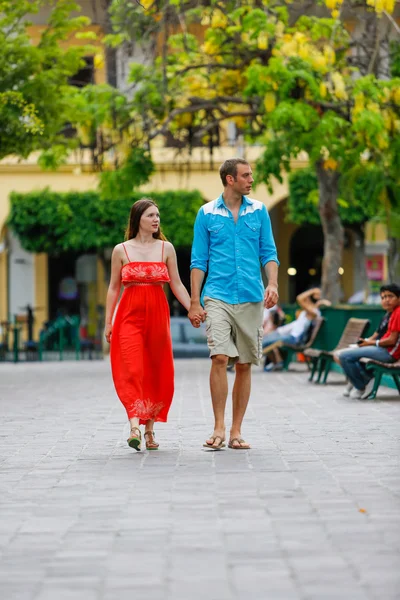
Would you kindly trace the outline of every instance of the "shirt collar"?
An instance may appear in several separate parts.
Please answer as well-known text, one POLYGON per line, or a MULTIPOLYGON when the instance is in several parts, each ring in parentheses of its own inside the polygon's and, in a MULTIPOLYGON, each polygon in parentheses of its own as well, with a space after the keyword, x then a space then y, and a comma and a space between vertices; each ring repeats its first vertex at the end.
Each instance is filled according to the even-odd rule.
MULTIPOLYGON (((217 207, 219 208, 223 206, 226 208, 227 208, 224 201, 222 192, 217 201, 217 207)), ((243 195, 242 198, 242 205, 252 205, 253 203, 253 201, 249 198, 248 197, 243 195)))

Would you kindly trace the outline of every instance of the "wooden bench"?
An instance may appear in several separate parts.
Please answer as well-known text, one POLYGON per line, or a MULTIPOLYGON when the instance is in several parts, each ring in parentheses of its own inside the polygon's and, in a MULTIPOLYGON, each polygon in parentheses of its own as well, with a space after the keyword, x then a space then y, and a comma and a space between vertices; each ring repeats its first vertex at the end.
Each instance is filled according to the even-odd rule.
POLYGON ((382 362, 369 358, 361 358, 359 361, 366 365, 366 369, 372 372, 374 376, 374 386, 368 398, 369 399, 375 399, 377 394, 378 389, 380 385, 383 374, 391 375, 393 378, 400 395, 400 360, 393 363, 386 363, 382 362))
POLYGON ((306 343, 294 344, 286 343, 282 340, 279 340, 265 347, 262 352, 264 356, 274 349, 278 349, 283 351, 283 370, 287 371, 295 353, 304 353, 306 349, 311 348, 321 328, 325 321, 324 317, 316 317, 311 325, 309 338, 306 343))
POLYGON ((318 369, 318 374, 316 382, 319 383, 324 372, 322 383, 325 384, 333 363, 335 352, 346 348, 351 344, 355 344, 365 333, 371 322, 367 319, 350 318, 347 323, 343 331, 340 339, 335 349, 329 351, 313 348, 306 349, 303 354, 310 359, 312 366, 309 381, 312 381, 315 374, 318 369))

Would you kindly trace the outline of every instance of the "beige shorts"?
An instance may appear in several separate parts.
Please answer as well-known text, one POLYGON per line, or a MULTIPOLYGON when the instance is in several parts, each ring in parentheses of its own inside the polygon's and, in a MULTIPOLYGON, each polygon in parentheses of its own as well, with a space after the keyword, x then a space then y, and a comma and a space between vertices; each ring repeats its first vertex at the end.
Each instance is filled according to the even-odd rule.
POLYGON ((206 328, 210 357, 221 354, 229 357, 229 364, 240 363, 249 363, 258 365, 261 360, 263 331, 262 327, 263 311, 263 302, 234 304, 229 304, 217 299, 204 297, 204 308, 207 313, 206 322, 206 328))

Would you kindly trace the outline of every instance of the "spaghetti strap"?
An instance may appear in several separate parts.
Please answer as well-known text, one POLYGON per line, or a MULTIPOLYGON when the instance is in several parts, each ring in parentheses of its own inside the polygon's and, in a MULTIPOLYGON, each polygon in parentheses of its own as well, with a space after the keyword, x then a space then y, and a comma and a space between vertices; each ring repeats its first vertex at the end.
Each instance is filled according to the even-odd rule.
POLYGON ((164 262, 164 246, 165 242, 163 240, 162 243, 162 261, 160 262, 164 262))
POLYGON ((128 254, 124 243, 122 243, 122 245, 123 247, 129 263, 130 262, 131 262, 128 254))

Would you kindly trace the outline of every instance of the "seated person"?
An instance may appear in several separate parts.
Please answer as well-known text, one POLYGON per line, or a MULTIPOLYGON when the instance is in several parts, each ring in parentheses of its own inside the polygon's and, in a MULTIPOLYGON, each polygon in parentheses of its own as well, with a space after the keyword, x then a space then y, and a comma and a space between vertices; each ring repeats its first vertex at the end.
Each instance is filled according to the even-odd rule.
POLYGON ((280 305, 276 305, 271 308, 267 309, 267 308, 264 309, 263 320, 263 332, 264 336, 273 331, 277 329, 280 325, 282 325, 285 319, 285 314, 283 310, 278 306, 280 305))
MULTIPOLYGON (((300 344, 306 340, 311 326, 315 318, 321 315, 319 308, 322 304, 331 305, 329 301, 321 298, 321 290, 318 288, 313 288, 298 295, 296 299, 301 309, 296 319, 290 323, 278 327, 273 331, 264 336, 262 344, 263 348, 278 341, 282 341, 283 343, 300 344)), ((279 359, 265 365, 264 370, 269 371, 278 369, 283 367, 282 357, 278 350, 279 359)))
POLYGON ((383 362, 394 362, 400 358, 400 287, 394 283, 380 287, 381 303, 389 317, 386 331, 382 334, 385 329, 386 314, 382 320, 378 329, 370 338, 360 339, 358 348, 352 348, 341 351, 338 357, 341 365, 348 379, 348 385, 345 392, 346 396, 350 395, 354 398, 367 398, 373 389, 373 377, 366 369, 364 364, 359 362, 359 358, 371 358, 383 362))

